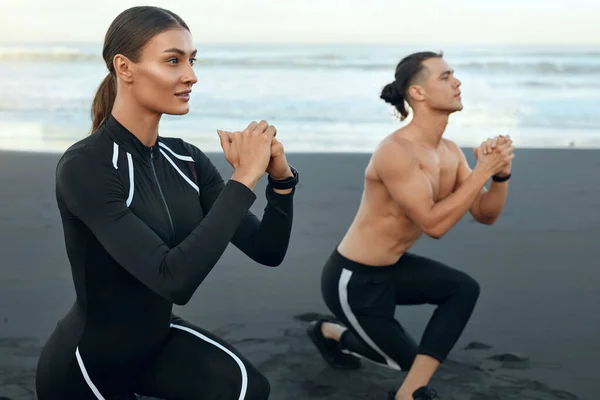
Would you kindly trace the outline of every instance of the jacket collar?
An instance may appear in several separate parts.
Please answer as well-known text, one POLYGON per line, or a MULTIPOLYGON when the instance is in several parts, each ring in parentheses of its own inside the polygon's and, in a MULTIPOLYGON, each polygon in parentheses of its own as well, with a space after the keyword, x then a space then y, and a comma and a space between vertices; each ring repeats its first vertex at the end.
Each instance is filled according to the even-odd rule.
POLYGON ((141 159, 146 162, 151 162, 152 159, 157 159, 160 155, 159 143, 160 137, 157 141, 155 145, 149 147, 145 145, 132 133, 125 128, 111 113, 106 120, 104 125, 109 135, 118 145, 122 147, 133 156, 141 159))

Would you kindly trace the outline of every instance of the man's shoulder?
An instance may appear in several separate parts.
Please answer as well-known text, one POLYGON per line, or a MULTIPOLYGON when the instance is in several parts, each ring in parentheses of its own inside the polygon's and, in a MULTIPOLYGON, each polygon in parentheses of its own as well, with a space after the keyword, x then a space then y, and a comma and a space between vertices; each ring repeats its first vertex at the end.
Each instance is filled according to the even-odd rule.
POLYGON ((401 137, 394 136, 390 136, 381 142, 374 152, 371 159, 371 163, 374 169, 381 180, 395 179, 400 176, 405 176, 407 172, 419 167, 419 160, 415 153, 414 147, 410 141, 401 137))
POLYGON ((417 160, 413 144, 408 140, 399 136, 390 135, 382 141, 375 150, 373 154, 373 158, 376 162, 386 164, 384 165, 393 164, 403 164, 413 162, 417 160))

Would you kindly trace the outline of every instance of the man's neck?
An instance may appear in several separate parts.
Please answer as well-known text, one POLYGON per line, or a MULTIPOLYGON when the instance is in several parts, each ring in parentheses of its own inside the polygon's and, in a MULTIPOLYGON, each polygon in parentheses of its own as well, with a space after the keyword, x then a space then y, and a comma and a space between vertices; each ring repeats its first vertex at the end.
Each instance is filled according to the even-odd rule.
POLYGON ((440 143, 448 123, 449 117, 448 113, 441 113, 433 111, 416 112, 407 127, 409 132, 413 133, 411 136, 414 140, 431 147, 436 148, 440 143))
POLYGON ((150 112, 146 109, 140 106, 137 102, 129 100, 124 96, 117 96, 112 111, 112 116, 116 119, 130 132, 135 136, 146 146, 150 147, 156 144, 158 136, 158 127, 161 115, 150 112))

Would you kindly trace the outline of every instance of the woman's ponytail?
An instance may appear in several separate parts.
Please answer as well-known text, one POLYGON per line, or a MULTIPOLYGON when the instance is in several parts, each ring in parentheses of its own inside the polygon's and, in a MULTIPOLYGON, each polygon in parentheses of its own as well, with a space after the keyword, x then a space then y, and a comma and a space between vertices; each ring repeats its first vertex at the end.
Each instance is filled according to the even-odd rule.
POLYGON ((114 75, 115 74, 109 73, 99 86, 93 101, 91 110, 92 124, 91 133, 95 132, 100 127, 110 114, 116 97, 116 83, 114 75))

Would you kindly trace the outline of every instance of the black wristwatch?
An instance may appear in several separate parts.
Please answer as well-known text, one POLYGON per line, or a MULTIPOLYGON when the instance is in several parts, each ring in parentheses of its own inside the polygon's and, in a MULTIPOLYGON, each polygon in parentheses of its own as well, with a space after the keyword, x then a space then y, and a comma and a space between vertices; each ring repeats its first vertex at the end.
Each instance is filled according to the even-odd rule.
POLYGON ((502 176, 504 177, 494 175, 493 177, 492 175, 492 180, 496 182, 504 182, 510 179, 511 175, 510 173, 506 176, 502 176))
POLYGON ((273 179, 269 174, 268 181, 271 187, 274 189, 282 190, 294 188, 299 182, 299 175, 297 170, 293 166, 289 165, 292 172, 293 176, 280 180, 273 179))

